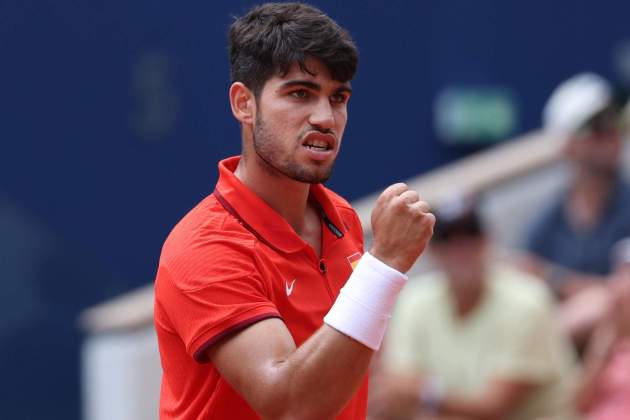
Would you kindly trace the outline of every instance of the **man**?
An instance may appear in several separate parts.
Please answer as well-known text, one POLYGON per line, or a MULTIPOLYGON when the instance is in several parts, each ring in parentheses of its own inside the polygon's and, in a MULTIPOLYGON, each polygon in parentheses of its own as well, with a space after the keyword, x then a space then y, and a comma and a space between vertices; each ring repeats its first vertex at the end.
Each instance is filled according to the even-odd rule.
POLYGON ((553 134, 567 138, 565 152, 573 170, 571 184, 543 214, 531 230, 526 247, 531 254, 530 269, 545 278, 560 298, 570 297, 590 286, 601 284, 611 270, 609 258, 611 247, 619 240, 630 235, 630 187, 621 179, 620 164, 622 144, 621 107, 607 81, 595 74, 585 73, 574 76, 557 87, 546 104, 543 115, 545 129, 553 134))
POLYGON ((229 92, 231 111, 241 125, 242 155, 219 162, 220 177, 214 192, 182 219, 164 243, 156 281, 155 319, 164 373, 161 392, 160 413, 162 419, 297 419, 365 419, 367 388, 366 373, 372 354, 379 347, 397 295, 407 279, 404 275, 423 251, 431 235, 435 219, 418 195, 400 183, 384 190, 371 214, 374 242, 370 252, 363 254, 362 230, 358 218, 347 202, 321 185, 330 176, 346 125, 350 83, 356 69, 357 51, 349 35, 321 11, 302 3, 264 4, 236 20, 230 28, 230 56, 232 83, 229 92))
POLYGON ((570 419, 570 379, 573 370, 571 348, 554 327, 552 299, 544 284, 518 271, 487 261, 488 242, 474 208, 463 200, 454 200, 436 210, 437 223, 431 249, 439 270, 425 275, 409 284, 402 292, 392 321, 382 360, 383 373, 380 393, 374 383, 374 414, 384 419, 407 419, 425 416, 441 418, 492 419, 570 419))
POLYGON ((630 237, 617 243, 613 248, 613 264, 615 268, 609 281, 609 301, 605 311, 589 341, 584 362, 584 373, 577 394, 577 405, 587 420, 612 420, 630 418, 630 356, 630 237))

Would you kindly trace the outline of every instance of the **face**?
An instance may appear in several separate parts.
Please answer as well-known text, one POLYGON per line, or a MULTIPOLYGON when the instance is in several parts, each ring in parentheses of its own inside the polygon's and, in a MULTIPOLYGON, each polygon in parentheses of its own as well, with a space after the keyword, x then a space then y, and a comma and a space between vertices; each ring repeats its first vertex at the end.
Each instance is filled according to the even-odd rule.
POLYGON ((486 241, 485 237, 481 235, 474 235, 458 234, 442 241, 437 241, 432 244, 432 252, 442 270, 446 273, 452 285, 461 289, 476 288, 483 279, 483 275, 485 263, 486 241))
POLYGON ((600 174, 613 174, 617 171, 620 161, 622 145, 621 140, 621 136, 618 130, 612 128, 604 131, 584 133, 571 139, 569 146, 569 152, 574 161, 582 168, 590 172, 600 174))
POLYGON ((349 84, 333 80, 325 66, 317 60, 307 60, 306 65, 309 72, 301 71, 298 65, 294 65, 286 75, 273 77, 267 81, 259 95, 252 132, 253 148, 262 165, 271 173, 305 183, 322 183, 330 177, 339 148, 347 120, 347 106, 351 92, 349 84))

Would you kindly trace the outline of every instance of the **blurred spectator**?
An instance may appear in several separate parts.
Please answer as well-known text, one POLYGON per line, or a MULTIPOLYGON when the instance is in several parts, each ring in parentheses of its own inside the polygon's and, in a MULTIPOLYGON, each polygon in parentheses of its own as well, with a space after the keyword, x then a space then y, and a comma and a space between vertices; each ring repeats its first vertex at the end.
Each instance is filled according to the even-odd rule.
POLYGON ((621 115, 622 107, 607 81, 594 74, 587 73, 574 76, 557 87, 546 104, 543 115, 545 129, 555 135, 567 137, 565 152, 573 170, 571 184, 543 213, 531 231, 527 246, 532 256, 529 267, 532 271, 546 279, 555 292, 562 298, 571 296, 591 285, 600 284, 610 272, 609 255, 613 244, 630 234, 630 188, 621 178, 619 169, 622 147, 621 115))
POLYGON ((507 419, 571 418, 571 388, 574 383, 574 357, 571 347, 555 327, 553 298, 544 284, 524 273, 489 261, 487 255, 489 243, 474 207, 460 200, 436 210, 437 222, 431 249, 440 271, 426 274, 412 282, 402 291, 397 309, 391 321, 388 339, 382 357, 382 372, 372 384, 371 414, 375 418, 388 419, 428 418, 507 419))
POLYGON ((630 418, 630 237, 618 243, 615 249, 617 268, 613 274, 610 283, 610 305, 607 313, 593 335, 586 354, 585 361, 584 376, 578 394, 577 400, 579 409, 585 414, 588 420, 614 420, 630 418))

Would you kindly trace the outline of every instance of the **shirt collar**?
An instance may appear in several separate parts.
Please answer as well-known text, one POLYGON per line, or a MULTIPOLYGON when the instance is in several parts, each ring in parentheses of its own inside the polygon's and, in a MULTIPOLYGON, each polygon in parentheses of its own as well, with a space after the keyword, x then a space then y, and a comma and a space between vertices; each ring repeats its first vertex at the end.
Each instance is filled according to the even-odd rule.
MULTIPOLYGON (((215 190, 215 196, 225 209, 235 217, 260 240, 278 250, 288 253, 296 252, 309 245, 299 237, 290 224, 279 214, 237 178, 234 173, 240 160, 240 155, 219 161, 219 178, 215 190)), ((320 184, 312 184, 310 190, 311 199, 320 205, 323 228, 327 228, 333 233, 333 237, 340 238, 344 236, 346 229, 325 187, 320 184)))

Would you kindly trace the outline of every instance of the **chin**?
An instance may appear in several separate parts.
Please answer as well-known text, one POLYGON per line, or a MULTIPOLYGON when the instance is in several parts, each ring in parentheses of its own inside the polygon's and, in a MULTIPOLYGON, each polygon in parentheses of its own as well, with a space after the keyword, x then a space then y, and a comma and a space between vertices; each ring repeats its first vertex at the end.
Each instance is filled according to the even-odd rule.
POLYGON ((297 166, 285 168, 284 174, 297 181, 312 184, 324 183, 331 177, 333 168, 332 165, 320 166, 322 165, 314 165, 314 168, 309 168, 304 165, 297 166))

